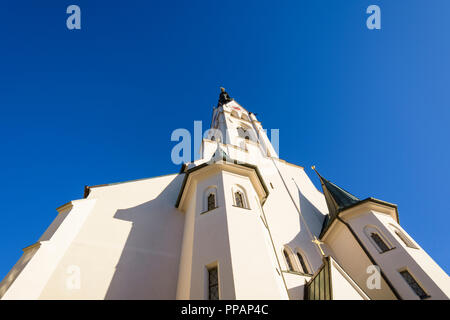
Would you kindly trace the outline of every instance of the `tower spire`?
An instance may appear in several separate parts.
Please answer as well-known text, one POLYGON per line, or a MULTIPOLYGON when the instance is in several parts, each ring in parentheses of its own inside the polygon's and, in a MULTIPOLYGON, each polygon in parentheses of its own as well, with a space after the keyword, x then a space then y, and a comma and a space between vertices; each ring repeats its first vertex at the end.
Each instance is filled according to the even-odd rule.
POLYGON ((225 88, 221 87, 220 88, 221 92, 219 96, 218 106, 219 104, 219 106, 227 103, 234 100, 234 99, 229 96, 229 95, 225 90, 225 88))
POLYGON ((322 177, 316 169, 315 166, 310 167, 316 172, 320 179, 324 195, 326 200, 327 206, 329 210, 330 218, 334 218, 337 214, 337 213, 350 206, 359 202, 361 200, 356 197, 333 183, 322 177))

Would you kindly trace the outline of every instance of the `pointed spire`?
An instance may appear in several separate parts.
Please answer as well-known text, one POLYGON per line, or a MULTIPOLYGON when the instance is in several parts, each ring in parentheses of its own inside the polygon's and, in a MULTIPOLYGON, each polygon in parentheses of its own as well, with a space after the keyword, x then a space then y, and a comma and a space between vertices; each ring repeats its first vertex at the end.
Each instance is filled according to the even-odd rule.
POLYGON ((321 176, 315 168, 315 166, 310 167, 316 172, 320 179, 323 191, 329 211, 330 218, 336 217, 337 213, 354 204, 359 202, 361 200, 321 176))

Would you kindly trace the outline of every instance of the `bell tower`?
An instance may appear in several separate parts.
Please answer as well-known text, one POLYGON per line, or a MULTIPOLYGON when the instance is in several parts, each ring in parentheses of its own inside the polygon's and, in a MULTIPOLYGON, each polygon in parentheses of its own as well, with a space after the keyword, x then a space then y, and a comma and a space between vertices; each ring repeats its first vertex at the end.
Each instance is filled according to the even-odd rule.
POLYGON ((214 109, 211 124, 211 128, 207 136, 208 140, 219 142, 242 150, 248 152, 253 156, 266 157, 278 157, 277 153, 274 148, 261 124, 257 119, 255 114, 246 110, 226 92, 222 87, 217 106, 214 109))
POLYGON ((224 88, 221 88, 218 105, 214 108, 211 129, 202 143, 202 159, 185 165, 181 171, 186 175, 175 207, 185 214, 185 222, 177 290, 177 299, 288 299, 288 295, 269 233, 265 223, 262 207, 270 192, 256 164, 258 159, 264 157, 264 150, 269 146, 272 154, 276 154, 270 144, 261 143, 258 138, 265 134, 255 116, 247 111, 228 95, 224 88), (249 154, 257 158, 252 160, 249 154))

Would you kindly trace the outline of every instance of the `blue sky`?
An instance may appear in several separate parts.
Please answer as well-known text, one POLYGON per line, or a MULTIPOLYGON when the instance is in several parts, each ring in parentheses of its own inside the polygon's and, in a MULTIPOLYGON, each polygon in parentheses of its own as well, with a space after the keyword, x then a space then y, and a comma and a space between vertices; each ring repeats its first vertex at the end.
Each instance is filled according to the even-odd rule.
POLYGON ((280 129, 280 158, 304 167, 318 188, 318 179, 309 167, 314 163, 322 175, 360 198, 373 197, 398 204, 401 224, 418 243, 449 273, 450 267, 448 224, 449 207, 450 151, 448 145, 450 133, 450 43, 448 17, 450 1, 374 1, 357 0, 335 1, 194 1, 18 1, 0 2, 0 135, 1 139, 0 176, 1 223, 0 244, 0 280, 21 256, 21 249, 34 243, 57 215, 55 208, 71 200, 82 198, 84 186, 137 179, 178 172, 179 167, 171 163, 170 152, 175 143, 170 141, 171 132, 178 127, 193 130, 193 120, 202 120, 206 130, 221 85, 244 107, 257 114, 264 127, 280 129), (80 5, 82 14, 81 30, 70 31, 66 27, 66 7, 71 4, 80 5), (381 30, 367 30, 365 10, 372 3, 381 7, 381 30))

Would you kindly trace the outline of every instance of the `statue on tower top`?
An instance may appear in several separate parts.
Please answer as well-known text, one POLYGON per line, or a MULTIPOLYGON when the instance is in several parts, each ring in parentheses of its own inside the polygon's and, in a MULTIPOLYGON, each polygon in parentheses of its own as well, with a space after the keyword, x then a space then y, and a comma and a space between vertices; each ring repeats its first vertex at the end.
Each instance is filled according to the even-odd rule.
POLYGON ((227 103, 233 100, 235 100, 229 96, 229 95, 225 90, 225 88, 221 87, 221 92, 219 98, 218 104, 219 106, 227 103))

